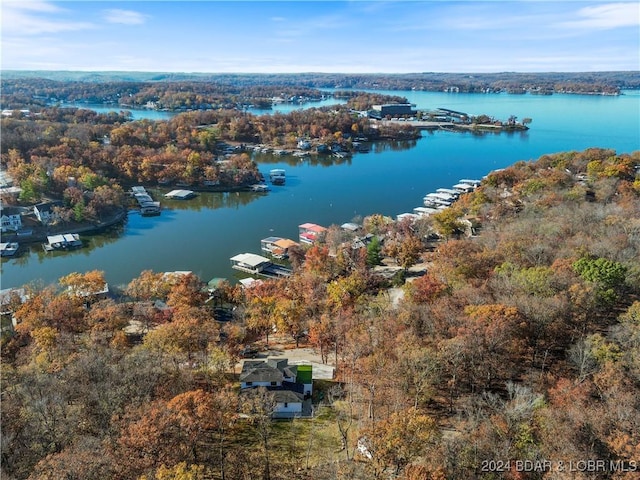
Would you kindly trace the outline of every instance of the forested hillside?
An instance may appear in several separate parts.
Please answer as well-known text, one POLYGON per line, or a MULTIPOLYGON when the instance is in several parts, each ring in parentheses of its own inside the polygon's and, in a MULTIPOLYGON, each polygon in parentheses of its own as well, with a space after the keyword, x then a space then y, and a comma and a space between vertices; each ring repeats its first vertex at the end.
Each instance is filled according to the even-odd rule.
POLYGON ((501 92, 522 93, 526 91, 551 93, 556 92, 587 93, 619 93, 621 89, 640 89, 640 82, 637 71, 585 72, 521 72, 475 73, 420 72, 403 74, 353 74, 331 73, 259 74, 166 73, 158 72, 90 72, 28 71, 4 71, 1 76, 9 82, 3 88, 13 85, 19 85, 21 80, 46 79, 58 82, 76 82, 80 84, 111 82, 152 82, 158 84, 155 88, 166 89, 160 85, 183 82, 218 84, 210 86, 204 90, 218 90, 221 86, 235 88, 242 87, 243 91, 254 91, 251 96, 258 99, 258 92, 268 93, 275 85, 281 92, 284 85, 290 93, 297 94, 303 89, 336 88, 443 91, 478 92, 501 92))
POLYGON ((624 153, 595 148, 583 151, 552 154, 490 173, 481 186, 442 212, 414 221, 397 222, 377 214, 366 218, 359 236, 373 238, 366 248, 350 233, 332 226, 319 244, 292 252, 293 276, 248 288, 222 283, 210 299, 203 282, 192 274, 173 278, 158 272, 141 272, 118 297, 94 301, 84 293, 99 290, 104 283, 103 272, 71 273, 54 286, 28 285, 5 306, 17 327, 2 338, 2 479, 297 479, 301 480, 358 479, 635 479, 640 466, 640 151, 624 153), (275 341, 281 346, 310 346, 336 368, 335 379, 315 382, 313 419, 271 420, 269 395, 239 396, 237 364, 246 345, 262 351, 275 341), (391 278, 378 274, 381 262, 399 271, 391 278))

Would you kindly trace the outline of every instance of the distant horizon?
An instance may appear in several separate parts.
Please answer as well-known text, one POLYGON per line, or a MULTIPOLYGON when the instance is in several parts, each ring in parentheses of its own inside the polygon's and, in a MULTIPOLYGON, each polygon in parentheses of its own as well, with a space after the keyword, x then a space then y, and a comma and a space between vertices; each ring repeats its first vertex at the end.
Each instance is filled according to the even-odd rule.
POLYGON ((236 72, 230 71, 221 72, 217 71, 172 71, 150 70, 84 70, 62 69, 0 69, 0 72, 40 72, 63 73, 92 73, 163 74, 204 75, 306 75, 310 74, 321 75, 378 75, 382 76, 389 75, 421 75, 438 74, 461 75, 488 75, 511 74, 529 74, 534 75, 557 74, 604 73, 629 73, 640 72, 640 69, 618 70, 582 70, 576 71, 564 70, 542 71, 520 71, 512 70, 485 72, 461 71, 437 71, 393 72, 363 72, 355 73, 335 71, 312 71, 290 72, 285 71, 277 72, 246 72, 240 71, 236 72))
POLYGON ((640 5, 637 1, 573 0, 534 2, 527 0, 484 1, 480 0, 344 1, 157 1, 3 0, 0 4, 2 26, 0 67, 2 71, 154 72, 162 73, 259 74, 337 73, 344 74, 404 74, 424 72, 467 73, 521 72, 526 73, 636 71, 640 69, 640 5))

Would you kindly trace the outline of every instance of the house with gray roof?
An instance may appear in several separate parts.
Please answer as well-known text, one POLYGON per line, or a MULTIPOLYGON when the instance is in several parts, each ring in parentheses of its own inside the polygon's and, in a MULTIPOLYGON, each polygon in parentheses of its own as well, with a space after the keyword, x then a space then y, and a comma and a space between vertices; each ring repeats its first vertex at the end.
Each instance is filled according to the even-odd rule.
POLYGON ((56 219, 56 215, 54 209, 56 207, 62 207, 63 203, 60 201, 53 201, 49 202, 44 202, 37 204, 33 207, 35 216, 43 225, 47 225, 56 219))
POLYGON ((247 391, 252 388, 263 387, 273 393, 276 404, 273 414, 273 418, 291 418, 297 416, 304 416, 309 410, 303 407, 312 393, 312 370, 310 365, 288 365, 288 359, 282 358, 272 358, 265 360, 245 360, 239 378, 242 391, 247 391))

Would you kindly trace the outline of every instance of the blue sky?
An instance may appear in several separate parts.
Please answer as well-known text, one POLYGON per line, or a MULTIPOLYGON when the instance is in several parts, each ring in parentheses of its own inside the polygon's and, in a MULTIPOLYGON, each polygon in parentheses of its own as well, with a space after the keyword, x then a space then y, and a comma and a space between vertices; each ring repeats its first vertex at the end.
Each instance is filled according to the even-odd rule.
POLYGON ((599 71, 610 70, 640 70, 640 2, 540 1, 380 1, 232 1, 74 1, 2 0, 1 69, 98 71, 105 70, 176 72, 254 72, 258 73, 337 72, 346 73, 599 71))

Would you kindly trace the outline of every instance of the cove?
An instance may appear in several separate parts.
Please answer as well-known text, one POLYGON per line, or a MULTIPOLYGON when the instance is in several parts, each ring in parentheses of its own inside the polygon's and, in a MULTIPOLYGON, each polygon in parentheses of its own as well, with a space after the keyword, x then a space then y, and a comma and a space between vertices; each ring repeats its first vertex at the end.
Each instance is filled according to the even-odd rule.
MULTIPOLYGON (((268 194, 244 192, 222 193, 203 193, 188 201, 162 201, 164 209, 160 217, 142 217, 132 213, 125 224, 103 234, 83 237, 87 246, 76 251, 46 254, 38 244, 18 258, 2 259, 2 288, 18 287, 36 280, 48 284, 69 273, 102 269, 111 285, 124 285, 147 269, 155 271, 190 270, 206 281, 214 277, 224 277, 232 281, 239 279, 228 258, 243 252, 259 253, 261 239, 272 235, 297 239, 297 226, 302 223, 339 224, 374 213, 395 216, 420 205, 425 194, 441 187, 450 187, 461 178, 480 178, 492 170, 505 167, 519 160, 534 160, 544 154, 598 147, 615 149, 619 154, 640 150, 640 92, 626 91, 621 96, 469 94, 403 91, 377 92, 404 96, 419 109, 448 108, 473 114, 487 114, 503 120, 512 115, 533 120, 527 132, 482 134, 442 132, 424 132, 420 140, 408 142, 385 142, 372 145, 371 151, 343 159, 315 157, 307 158, 254 154, 263 174, 274 168, 284 168, 288 174, 285 186, 274 186, 268 194)), ((162 195, 166 190, 155 189, 154 196, 162 195)))

